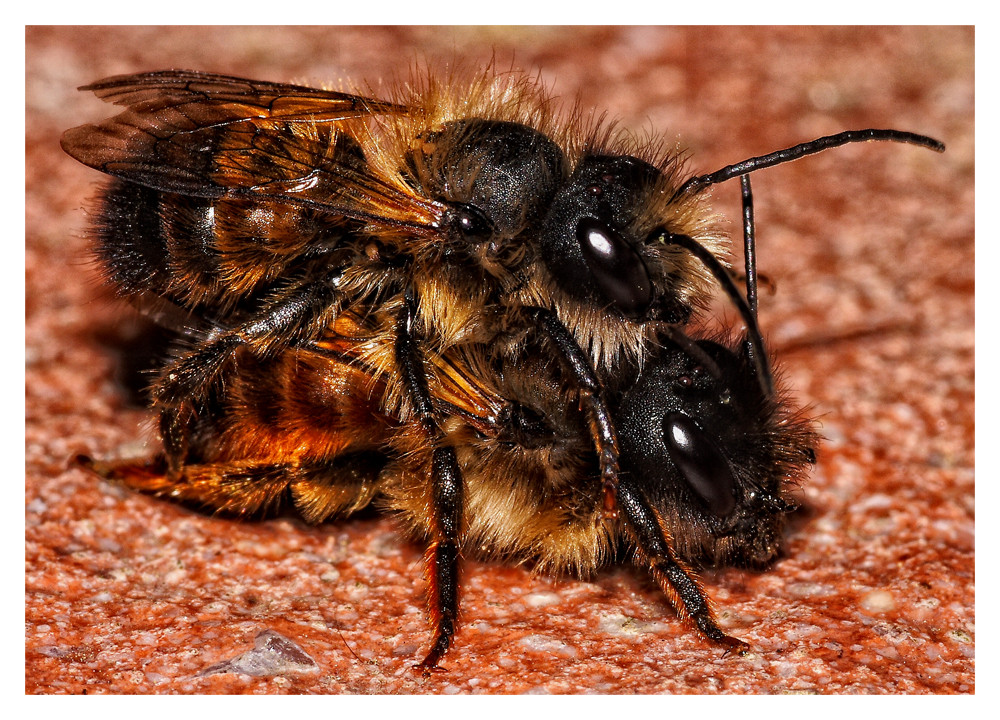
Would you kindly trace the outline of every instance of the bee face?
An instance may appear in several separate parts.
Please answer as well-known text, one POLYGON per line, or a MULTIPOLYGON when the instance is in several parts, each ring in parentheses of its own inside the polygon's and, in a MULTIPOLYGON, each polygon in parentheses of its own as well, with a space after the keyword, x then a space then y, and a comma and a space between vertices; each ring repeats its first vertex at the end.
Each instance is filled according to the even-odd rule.
POLYGON ((552 203, 541 232, 540 242, 543 258, 561 289, 581 301, 593 303, 629 318, 645 318, 656 297, 657 287, 642 251, 645 237, 636 237, 632 222, 648 204, 648 195, 660 176, 659 170, 644 161, 628 156, 591 156, 583 158, 566 185, 561 188, 552 203))
POLYGON ((614 374, 622 361, 643 362, 659 323, 684 325, 709 297, 710 276, 697 260, 662 241, 676 232, 693 237, 712 252, 721 251, 721 239, 713 232, 713 218, 698 194, 679 194, 677 158, 670 158, 657 164, 633 155, 588 151, 578 159, 568 180, 560 186, 552 200, 535 239, 539 259, 536 283, 543 288, 532 300, 542 296, 555 305, 556 312, 599 368, 614 374))
POLYGON ((665 347, 643 370, 633 386, 622 394, 616 417, 621 435, 623 465, 671 529, 681 555, 690 560, 715 564, 764 565, 776 556, 786 513, 793 508, 783 495, 812 460, 816 438, 807 420, 787 414, 787 404, 762 393, 744 343, 734 349, 705 339, 697 343, 698 355, 665 347))

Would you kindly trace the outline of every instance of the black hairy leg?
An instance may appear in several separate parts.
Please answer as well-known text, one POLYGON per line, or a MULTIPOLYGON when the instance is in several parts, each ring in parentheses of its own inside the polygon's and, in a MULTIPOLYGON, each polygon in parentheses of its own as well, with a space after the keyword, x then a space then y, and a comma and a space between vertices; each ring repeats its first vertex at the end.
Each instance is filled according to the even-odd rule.
POLYGON ((549 310, 537 307, 529 307, 524 309, 534 321, 535 325, 554 345, 561 363, 575 388, 580 394, 580 402, 585 412, 591 437, 598 457, 603 489, 603 508, 605 517, 612 518, 617 517, 616 494, 620 470, 618 442, 610 411, 604 396, 603 388, 585 354, 563 323, 549 310))
POLYGON ((160 426, 169 472, 176 475, 186 456, 188 428, 193 419, 195 403, 206 394, 238 350, 245 347, 258 358, 270 357, 292 345, 317 338, 338 314, 342 297, 336 285, 341 271, 337 269, 320 277, 294 284, 273 295, 251 318, 233 327, 211 335, 193 350, 175 359, 163 369, 153 389, 154 405, 161 410, 160 426))
POLYGON ((463 500, 463 481, 455 449, 445 444, 444 435, 437 423, 420 350, 413 335, 417 302, 409 290, 397 319, 395 345, 396 362, 418 424, 433 450, 430 470, 431 496, 431 536, 426 555, 428 574, 428 602, 432 626, 432 645, 424 660, 415 667, 425 674, 440 669, 438 663, 448 649, 457 627, 459 575, 459 549, 463 500))
POLYGON ((748 648, 745 642, 728 635, 719 628, 715 615, 702 588, 689 569, 676 557, 671 545, 669 534, 657 514, 640 492, 625 483, 618 486, 618 503, 627 531, 636 547, 637 553, 636 562, 645 564, 650 573, 680 615, 691 619, 706 637, 727 648, 726 653, 733 651, 743 655, 748 648))

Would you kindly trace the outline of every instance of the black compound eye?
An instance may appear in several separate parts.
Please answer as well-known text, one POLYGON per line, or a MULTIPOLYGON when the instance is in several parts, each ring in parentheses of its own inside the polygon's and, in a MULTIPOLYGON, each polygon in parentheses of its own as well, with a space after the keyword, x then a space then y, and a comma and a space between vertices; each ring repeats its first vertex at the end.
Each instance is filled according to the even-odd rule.
POLYGON ((648 271, 642 257, 622 235, 605 223, 591 217, 585 217, 577 223, 576 233, 584 258, 600 290, 627 317, 640 317, 649 307, 653 299, 653 288, 648 271))
POLYGON ((450 222, 463 238, 471 242, 485 242, 492 238, 494 230, 493 225, 481 211, 471 205, 455 206, 450 212, 450 222))
POLYGON ((670 413, 663 419, 664 440, 671 459, 689 486, 705 504, 709 511, 720 518, 730 514, 736 505, 734 477, 727 461, 715 443, 688 417, 680 413, 670 413))

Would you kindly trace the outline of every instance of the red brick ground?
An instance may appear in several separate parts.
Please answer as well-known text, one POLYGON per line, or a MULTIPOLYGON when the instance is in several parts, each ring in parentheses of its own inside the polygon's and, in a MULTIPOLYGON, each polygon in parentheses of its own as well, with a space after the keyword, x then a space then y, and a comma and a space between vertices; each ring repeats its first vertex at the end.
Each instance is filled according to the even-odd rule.
MULTIPOLYGON (((31 28, 27 30, 26 341, 26 578, 25 688, 28 693, 642 693, 665 692, 967 693, 974 691, 974 149, 973 32, 969 29, 650 29, 409 29, 31 28), (607 110, 630 126, 684 141, 699 171, 849 127, 891 126, 932 134, 949 144, 945 156, 900 146, 852 146, 756 176, 761 269, 777 283, 777 294, 763 296, 763 323, 798 395, 821 419, 826 440, 780 562, 765 574, 733 570, 705 574, 707 587, 724 612, 723 624, 756 648, 748 658, 725 657, 680 623, 650 581, 628 570, 610 570, 589 581, 535 577, 520 569, 468 562, 463 600, 464 624, 444 673, 424 680, 407 670, 427 640, 421 592, 420 549, 397 540, 390 520, 368 519, 314 528, 286 519, 242 525, 125 493, 65 465, 77 450, 107 457, 140 450, 142 412, 125 409, 102 338, 115 324, 118 311, 96 298, 95 279, 84 258, 82 205, 98 175, 72 162, 57 146, 61 131, 109 111, 73 87, 112 74, 170 67, 207 69, 269 79, 332 84, 342 77, 377 81, 403 69, 414 57, 488 59, 493 51, 503 62, 538 70, 560 95, 607 110), (312 673, 272 677, 198 673, 253 647, 253 637, 267 628, 292 639, 319 664, 312 673)), ((717 188, 718 208, 738 222, 738 188, 717 188)))

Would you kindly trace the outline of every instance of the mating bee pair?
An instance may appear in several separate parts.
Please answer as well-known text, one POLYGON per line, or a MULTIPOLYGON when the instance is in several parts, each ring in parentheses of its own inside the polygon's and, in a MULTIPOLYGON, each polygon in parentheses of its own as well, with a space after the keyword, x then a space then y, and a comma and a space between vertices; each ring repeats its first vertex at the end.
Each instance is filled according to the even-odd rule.
POLYGON ((378 498, 427 543, 432 644, 420 667, 433 670, 450 645, 458 617, 459 555, 465 551, 538 562, 542 568, 590 572, 626 542, 680 612, 716 643, 741 651, 746 644, 725 634, 687 563, 764 564, 775 556, 789 503, 783 494, 812 460, 816 436, 776 389, 756 317, 754 269, 748 265, 744 295, 718 259, 726 247, 705 204, 706 187, 742 175, 748 228, 752 206, 746 173, 846 142, 880 138, 944 149, 930 138, 888 130, 843 133, 684 180, 677 156, 653 157, 651 149, 575 114, 562 119, 533 79, 489 72, 463 86, 424 79, 386 101, 337 92, 194 72, 166 71, 108 79, 83 88, 126 108, 112 119, 67 131, 62 146, 75 158, 116 178, 105 191, 95 224, 96 252, 110 284, 150 316, 183 335, 183 344, 157 375, 153 391, 165 451, 149 462, 85 462, 98 473, 137 489, 237 515, 258 514, 289 500, 310 522, 350 513, 378 498), (684 329, 717 287, 724 288, 747 327, 740 339, 712 341, 684 329))

